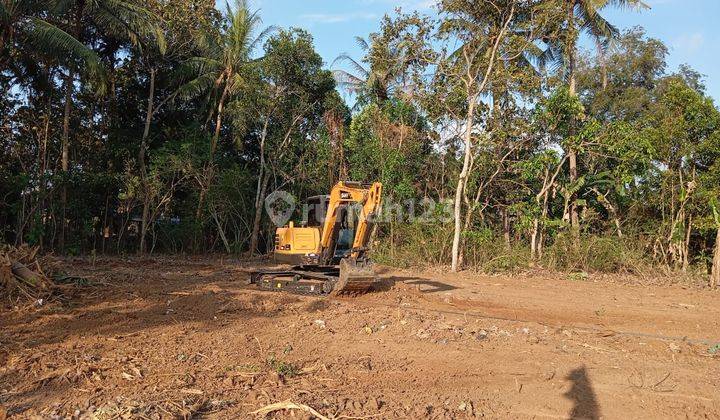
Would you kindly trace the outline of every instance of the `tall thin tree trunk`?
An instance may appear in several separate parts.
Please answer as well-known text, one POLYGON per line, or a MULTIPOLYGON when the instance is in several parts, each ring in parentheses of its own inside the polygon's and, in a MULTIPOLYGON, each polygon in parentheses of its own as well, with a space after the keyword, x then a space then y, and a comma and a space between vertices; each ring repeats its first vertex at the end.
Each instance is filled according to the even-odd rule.
POLYGON ((458 272, 460 260, 459 250, 462 225, 461 219, 462 207, 462 201, 469 172, 472 142, 472 134, 475 118, 475 110, 479 96, 483 93, 492 73, 500 44, 504 37, 510 23, 514 17, 516 5, 512 4, 502 28, 497 35, 491 48, 487 66, 482 80, 478 83, 479 71, 473 74, 472 67, 472 60, 464 48, 463 53, 468 67, 465 81, 469 107, 466 120, 465 146, 463 168, 460 174, 456 190, 454 205, 454 228, 452 252, 452 272, 458 272))
POLYGON ((212 139, 209 160, 203 172, 203 184, 201 187, 196 214, 196 218, 199 222, 203 216, 204 204, 207 193, 207 191, 212 183, 214 175, 214 159, 221 132, 222 124, 222 117, 224 109, 224 103, 227 99, 229 88, 227 84, 226 84, 218 104, 215 127, 212 139))
MULTIPOLYGON (((573 33, 568 35, 569 42, 567 47, 568 61, 569 94, 576 97, 576 61, 577 57, 575 31, 575 10, 576 0, 569 1, 568 18, 568 25, 573 33)), ((579 232, 580 228, 577 201, 577 192, 573 192, 569 201, 569 208, 571 228, 576 244, 579 239, 579 232)), ((578 178, 577 161, 577 152, 572 146, 567 150, 569 166, 569 179, 571 186, 575 187, 578 178)), ((573 126, 571 135, 574 135, 575 128, 573 126)))
POLYGON ((710 287, 715 288, 720 284, 720 228, 718 228, 716 237, 716 241, 712 268, 710 282, 710 287))
POLYGON ((220 100, 218 104, 216 120, 214 135, 212 140, 211 149, 210 160, 212 161, 214 157, 220 137, 222 124, 222 120, 224 109, 224 104, 227 98, 229 91, 229 86, 226 82, 226 85, 221 96, 220 100))
POLYGON ((686 272, 689 267, 689 262, 690 242, 692 235, 692 219, 693 221, 692 214, 688 217, 686 231, 686 235, 684 239, 682 255, 682 271, 686 272))
POLYGON ((206 194, 209 187, 209 179, 212 175, 212 166, 209 162, 208 165, 203 171, 203 178, 202 182, 200 186, 200 191, 198 200, 198 204, 195 216, 197 221, 200 221, 203 216, 203 212, 206 194))
POLYGON ((442 156, 441 165, 442 168, 441 173, 439 200, 440 202, 444 202, 445 198, 445 183, 446 167, 445 156, 442 156))
POLYGON ((225 248, 227 253, 231 255, 231 250, 230 245, 223 228, 217 216, 217 212, 214 208, 211 214, 213 216, 212 217, 216 223, 217 229, 218 227, 218 232, 220 236, 225 248))
MULTIPOLYGON (((571 228, 573 236, 577 239, 579 236, 580 223, 579 222, 579 213, 577 203, 577 192, 574 190, 569 199, 569 208, 571 228)), ((577 161, 577 152, 572 148, 569 152, 569 173, 571 186, 575 187, 578 178, 577 161)))
POLYGON ((472 145, 472 132, 474 125, 475 110, 476 104, 475 96, 471 96, 466 121, 465 146, 463 168, 459 176, 454 202, 454 223, 455 221, 452 250, 452 261, 451 270, 456 273, 459 269, 460 253, 460 244, 462 225, 461 219, 462 205, 462 201, 471 161, 472 145))
POLYGON ((533 220, 533 227, 531 232, 530 255, 530 259, 531 265, 534 265, 538 258, 538 252, 537 248, 540 229, 540 221, 536 216, 533 220))
POLYGON ((253 228, 251 235, 249 254, 253 256, 257 250, 259 231, 262 213, 262 208, 266 193, 267 184, 269 181, 269 174, 265 167, 265 146, 269 125, 270 116, 268 115, 265 120, 260 140, 260 165, 255 200, 255 210, 253 228))
POLYGON ((507 250, 511 250, 511 245, 510 224, 510 220, 507 208, 503 208, 502 212, 503 230, 504 238, 505 242, 505 246, 507 250))
POLYGON ((72 103, 73 83, 74 75, 72 70, 69 70, 65 81, 66 89, 64 109, 61 156, 61 168, 64 178, 62 182, 61 195, 61 214, 59 244, 59 250, 61 254, 65 254, 66 234, 66 230, 68 191, 67 186, 69 167, 69 140, 70 122, 72 103))
POLYGON ((39 174, 38 172, 40 186, 38 211, 40 223, 42 227, 42 232, 39 238, 39 245, 42 250, 44 247, 46 220, 46 201, 47 185, 45 177, 47 170, 47 154, 49 138, 52 107, 52 95, 49 94, 46 114, 45 119, 44 131, 39 160, 39 174))
POLYGON ((110 229, 108 224, 109 206, 110 194, 106 191, 106 197, 104 211, 103 223, 102 236, 101 247, 101 251, 103 255, 106 253, 106 242, 110 237, 110 229))
POLYGON ((142 255, 146 252, 146 238, 149 220, 150 196, 147 176, 146 159, 146 153, 147 143, 149 136, 151 123, 154 111, 154 97, 156 73, 156 69, 151 67, 150 72, 149 90, 148 94, 147 109, 144 129, 140 146, 138 157, 141 175, 143 204, 140 238, 138 253, 142 255))
MULTIPOLYGON (((536 256, 539 260, 543 258, 544 246, 545 224, 546 219, 547 221, 549 210, 549 194, 550 194, 549 190, 545 192, 543 199, 542 214, 541 212, 542 223, 541 221, 538 237, 538 241, 536 249, 536 256)), ((555 182, 552 180, 551 184, 555 182)))
POLYGON ((255 210, 252 234, 251 233, 250 252, 250 256, 254 256, 257 250, 259 239, 259 235, 262 217, 262 211, 266 195, 268 185, 270 177, 269 172, 265 172, 261 187, 255 205, 255 210))

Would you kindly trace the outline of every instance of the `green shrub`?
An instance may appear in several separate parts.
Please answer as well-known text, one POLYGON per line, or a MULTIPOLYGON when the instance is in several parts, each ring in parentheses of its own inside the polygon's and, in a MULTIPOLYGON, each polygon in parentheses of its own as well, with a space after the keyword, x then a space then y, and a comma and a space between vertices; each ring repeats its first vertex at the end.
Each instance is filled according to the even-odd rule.
MULTIPOLYGON (((566 272, 593 272, 642 274, 652 270, 651 257, 645 254, 643 243, 629 237, 582 235, 576 243, 569 232, 563 232, 553 237, 548 237, 540 265, 548 269, 566 272)), ((419 268, 450 265, 453 229, 452 223, 413 223, 394 225, 392 231, 395 240, 391 240, 389 224, 379 227, 374 243, 373 257, 376 262, 402 268, 419 268)), ((463 233, 463 268, 488 273, 516 272, 526 269, 530 266, 530 255, 528 243, 523 242, 513 243, 509 249, 502 237, 490 229, 482 228, 463 233)))
MULTIPOLYGON (((376 262, 402 268, 440 266, 450 265, 452 260, 451 254, 453 233, 453 223, 412 223, 392 226, 394 240, 391 240, 389 226, 384 226, 380 229, 375 242, 373 257, 376 262)), ((494 273, 520 270, 528 267, 529 252, 524 243, 515 248, 508 249, 503 239, 496 236, 491 229, 482 228, 463 233, 463 264, 465 268, 490 273, 494 273)))
POLYGON ((578 271, 601 272, 613 272, 634 273, 647 264, 641 245, 632 243, 632 241, 614 236, 581 236, 576 243, 569 233, 562 233, 556 237, 554 242, 546 248, 542 262, 545 267, 556 270, 574 272, 578 271))
POLYGON ((267 361, 267 365, 274 371, 279 375, 288 378, 296 376, 300 374, 301 370, 298 366, 292 363, 279 360, 272 354, 267 361))
POLYGON ((374 244, 373 258, 377 262, 402 268, 415 267, 425 267, 435 265, 444 265, 449 264, 451 257, 452 231, 452 225, 446 224, 434 224, 412 223, 394 225, 391 230, 390 225, 384 225, 379 228, 374 244))

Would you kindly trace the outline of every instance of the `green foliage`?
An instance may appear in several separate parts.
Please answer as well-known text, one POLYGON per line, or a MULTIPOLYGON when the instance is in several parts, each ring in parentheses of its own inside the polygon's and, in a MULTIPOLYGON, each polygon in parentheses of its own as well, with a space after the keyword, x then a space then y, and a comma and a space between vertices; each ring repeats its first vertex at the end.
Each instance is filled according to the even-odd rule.
POLYGON ((401 98, 407 88, 420 84, 426 64, 437 55, 428 44, 433 26, 430 18, 416 13, 408 15, 400 15, 393 19, 387 15, 382 18, 379 32, 370 34, 368 41, 361 37, 356 37, 356 43, 366 53, 360 62, 345 54, 341 54, 332 64, 345 63, 352 69, 349 71, 338 69, 333 72, 339 87, 358 95, 356 106, 382 103, 393 98, 401 98))
POLYGON ((400 201, 416 197, 416 174, 420 172, 423 154, 428 150, 427 143, 428 141, 424 119, 418 115, 413 107, 402 101, 388 101, 380 105, 371 103, 353 118, 345 145, 350 166, 351 178, 365 181, 376 180, 386 185, 385 192, 389 199, 400 201))
POLYGON ((373 258, 380 263, 404 267, 422 267, 447 264, 450 258, 449 241, 452 235, 452 226, 448 224, 434 224, 412 223, 410 224, 402 224, 393 226, 392 237, 390 235, 390 226, 384 226, 378 234, 378 240, 373 245, 373 258))
POLYGON ((577 122, 585 120, 585 110, 583 105, 579 98, 575 95, 571 95, 566 87, 562 87, 555 90, 555 92, 540 104, 537 112, 540 120, 549 132, 560 136, 570 143, 576 143, 579 141, 571 137, 570 133, 574 131, 577 122))
MULTIPOLYGON (((450 265, 451 259, 450 248, 453 231, 452 223, 428 223, 416 222, 407 224, 397 224, 392 231, 392 239, 388 227, 383 228, 374 249, 373 258, 380 263, 409 268, 440 266, 450 265)), ((486 228, 473 231, 464 232, 464 242, 463 254, 465 258, 465 263, 468 268, 490 273, 518 271, 527 268, 529 264, 529 255, 525 247, 520 246, 509 249, 502 239, 497 237, 491 229, 486 228)))
POLYGON ((596 272, 642 273, 645 267, 649 266, 648 259, 636 244, 630 244, 616 237, 590 236, 582 236, 578 244, 568 235, 563 234, 558 236, 553 244, 547 249, 543 263, 551 269, 572 272, 581 271, 596 272))
MULTIPOLYGON (((516 271, 537 265, 575 273, 602 271, 639 272, 652 264, 688 270, 708 263, 720 221, 720 112, 706 93, 703 77, 686 65, 669 75, 665 64, 669 48, 637 27, 621 33, 601 15, 605 6, 643 7, 639 1, 495 1, 439 0, 437 19, 417 13, 382 17, 378 31, 358 40, 364 57, 340 56, 347 69, 330 71, 316 50, 311 32, 298 28, 264 28, 259 13, 240 0, 219 11, 214 0, 144 1, 107 0, 50 2, 29 0, 0 2, 0 205, 0 242, 41 244, 46 250, 59 250, 62 236, 66 253, 131 253, 139 249, 139 233, 144 222, 150 252, 246 252, 256 230, 259 250, 272 242, 273 229, 263 212, 263 196, 282 189, 300 198, 326 193, 337 180, 382 181, 389 209, 407 208, 429 199, 442 204, 425 220, 385 220, 377 225, 373 254, 379 262, 410 267, 449 264, 454 225, 447 217, 468 152, 467 182, 460 194, 461 251, 465 268, 488 272, 516 271), (588 34, 600 48, 587 52, 577 50, 580 34, 588 34), (353 91, 354 107, 351 112, 336 87, 353 91), (569 229, 573 208, 579 209, 580 229, 569 229), (570 170, 570 156, 577 157, 576 173, 570 170), (465 134, 472 140, 466 151, 465 134)), ((294 368, 278 362, 271 365, 281 374, 293 374, 294 368)))
POLYGON ((292 363, 283 361, 276 359, 275 355, 271 355, 267 361, 268 366, 280 376, 290 378, 296 376, 300 374, 301 370, 298 366, 292 363))

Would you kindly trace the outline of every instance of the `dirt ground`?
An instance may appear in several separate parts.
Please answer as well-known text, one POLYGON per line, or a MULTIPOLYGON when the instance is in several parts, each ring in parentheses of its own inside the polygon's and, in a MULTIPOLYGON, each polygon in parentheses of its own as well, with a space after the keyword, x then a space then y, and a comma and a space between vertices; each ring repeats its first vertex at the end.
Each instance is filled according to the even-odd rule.
MULTIPOLYGON (((30 308, 1 308, 0 318, 0 417, 34 418, 244 418, 263 417, 251 413, 273 403, 291 402, 314 409, 326 418, 720 418, 720 294, 689 284, 670 285, 621 277, 575 276, 537 272, 514 276, 455 275, 444 271, 411 272, 380 268, 384 283, 380 291, 354 298, 319 298, 260 291, 246 283, 251 264, 226 260, 175 259, 66 261, 66 271, 91 281, 78 287, 76 295, 30 308)), ((268 418, 311 418, 306 410, 273 411, 268 418)))

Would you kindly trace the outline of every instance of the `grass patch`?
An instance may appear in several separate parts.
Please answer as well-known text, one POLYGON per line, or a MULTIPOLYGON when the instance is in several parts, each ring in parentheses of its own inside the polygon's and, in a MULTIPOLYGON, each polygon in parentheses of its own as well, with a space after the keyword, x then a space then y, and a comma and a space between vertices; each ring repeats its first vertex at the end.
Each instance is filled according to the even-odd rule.
POLYGON ((279 360, 272 354, 267 361, 267 365, 280 376, 288 378, 296 376, 300 374, 301 370, 298 366, 292 363, 279 360))

